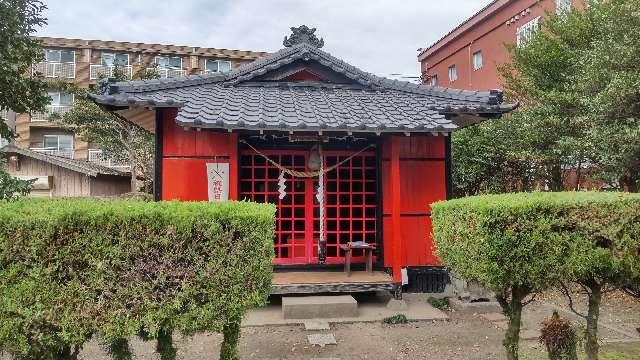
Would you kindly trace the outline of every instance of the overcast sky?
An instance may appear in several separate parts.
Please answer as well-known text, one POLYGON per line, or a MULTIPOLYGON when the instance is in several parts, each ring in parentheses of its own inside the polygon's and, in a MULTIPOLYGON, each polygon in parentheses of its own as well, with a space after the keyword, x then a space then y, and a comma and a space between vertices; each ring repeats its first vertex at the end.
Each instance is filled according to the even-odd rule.
POLYGON ((301 0, 183 0, 179 1, 151 0, 101 1, 85 0, 47 0, 48 8, 47 12, 48 24, 37 35, 47 36, 170 44, 250 50, 275 51, 282 48, 282 38, 290 33, 289 27, 305 24, 318 29, 316 33, 325 39, 325 50, 364 70, 380 74, 398 73, 412 75, 420 74, 416 56, 418 48, 425 47, 437 40, 462 21, 486 5, 490 0, 301 0))

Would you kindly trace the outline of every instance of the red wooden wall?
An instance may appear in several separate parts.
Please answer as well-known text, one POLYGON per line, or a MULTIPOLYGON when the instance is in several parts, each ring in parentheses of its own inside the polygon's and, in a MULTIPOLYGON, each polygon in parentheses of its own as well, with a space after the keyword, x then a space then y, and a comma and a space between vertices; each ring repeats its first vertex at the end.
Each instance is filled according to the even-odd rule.
MULTIPOLYGON (((382 151, 382 167, 381 171, 383 212, 383 234, 384 266, 394 268, 394 280, 400 281, 400 267, 439 265, 439 260, 435 257, 431 234, 430 203, 447 198, 446 152, 447 138, 443 136, 419 135, 410 136, 387 136, 384 140, 382 151)), ((206 164, 213 162, 229 162, 230 199, 238 200, 238 137, 236 133, 189 130, 184 129, 175 123, 176 110, 165 110, 162 119, 162 165, 161 178, 162 200, 199 201, 207 201, 207 187, 206 164)))
POLYGON ((237 180, 238 152, 237 134, 224 132, 186 130, 176 124, 174 119, 176 114, 175 110, 164 110, 162 122, 162 200, 199 201, 207 201, 208 192, 207 185, 206 164, 214 162, 229 162, 229 198, 233 200, 238 198, 237 180))
POLYGON ((446 179, 446 136, 413 135, 411 136, 391 136, 385 139, 382 152, 383 226, 384 261, 385 266, 395 268, 394 279, 399 280, 398 266, 417 266, 440 265, 439 260, 435 257, 431 233, 430 203, 447 198, 446 179), (398 182, 397 190, 394 190, 394 174, 398 182))

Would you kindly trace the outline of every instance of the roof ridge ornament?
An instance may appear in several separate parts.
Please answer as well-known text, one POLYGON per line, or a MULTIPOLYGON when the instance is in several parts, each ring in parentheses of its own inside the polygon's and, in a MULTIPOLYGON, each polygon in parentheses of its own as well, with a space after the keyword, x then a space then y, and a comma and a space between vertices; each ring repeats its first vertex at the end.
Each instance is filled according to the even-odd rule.
POLYGON ((289 37, 285 36, 284 38, 283 45, 286 47, 291 47, 299 44, 304 43, 308 44, 317 48, 321 48, 324 46, 324 42, 323 38, 319 38, 314 34, 317 28, 310 28, 306 25, 302 25, 298 27, 291 27, 292 34, 289 37))

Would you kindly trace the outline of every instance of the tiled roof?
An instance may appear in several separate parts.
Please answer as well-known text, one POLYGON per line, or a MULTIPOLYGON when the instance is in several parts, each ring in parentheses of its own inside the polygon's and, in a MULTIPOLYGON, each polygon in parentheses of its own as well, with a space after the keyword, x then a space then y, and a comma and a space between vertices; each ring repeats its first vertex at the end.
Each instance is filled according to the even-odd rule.
POLYGON ((35 159, 73 171, 85 174, 92 177, 96 177, 99 175, 106 175, 130 177, 130 173, 120 171, 84 160, 78 160, 55 156, 42 154, 31 150, 19 148, 14 145, 10 144, 0 148, 0 153, 17 154, 35 159))
POLYGON ((516 105, 502 105, 501 92, 479 92, 435 87, 382 78, 363 71, 307 43, 300 43, 226 73, 197 75, 174 79, 159 79, 114 83, 110 84, 105 94, 92 96, 97 103, 117 107, 139 106, 158 107, 180 107, 176 122, 183 126, 231 129, 291 130, 324 130, 383 132, 388 131, 427 131, 448 132, 457 128, 456 124, 447 118, 447 114, 469 114, 489 117, 511 111, 516 105), (262 76, 294 62, 316 62, 349 79, 351 83, 263 81, 262 76))

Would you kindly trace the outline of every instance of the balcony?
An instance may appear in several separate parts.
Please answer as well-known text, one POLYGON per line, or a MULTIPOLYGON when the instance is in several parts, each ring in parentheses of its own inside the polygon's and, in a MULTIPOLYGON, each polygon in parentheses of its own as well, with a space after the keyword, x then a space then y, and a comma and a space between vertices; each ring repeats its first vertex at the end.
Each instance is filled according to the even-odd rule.
POLYGON ((95 64, 91 64, 90 67, 90 79, 93 80, 103 77, 109 78, 114 76, 114 71, 116 68, 124 72, 127 78, 131 79, 132 75, 132 65, 120 66, 107 65, 95 64))
POLYGON ((76 63, 60 63, 48 62, 44 61, 46 62, 41 62, 34 65, 33 70, 33 74, 39 73, 43 76, 47 78, 55 78, 70 79, 74 79, 76 74, 76 63))
POLYGON ((150 71, 154 71, 157 72, 160 78, 175 78, 182 77, 186 76, 186 70, 180 69, 158 68, 149 68, 146 70, 150 71))
POLYGON ((58 116, 62 116, 73 108, 73 105, 47 105, 45 112, 35 113, 31 113, 31 122, 45 122, 49 121, 53 114, 57 114, 58 116))
POLYGON ((105 154, 104 154, 102 150, 96 149, 88 149, 88 160, 89 162, 112 168, 128 168, 131 166, 125 163, 117 162, 112 159, 105 154))
POLYGON ((48 148, 31 148, 32 151, 40 153, 45 155, 62 157, 72 159, 74 158, 74 150, 72 149, 68 149, 48 148))

